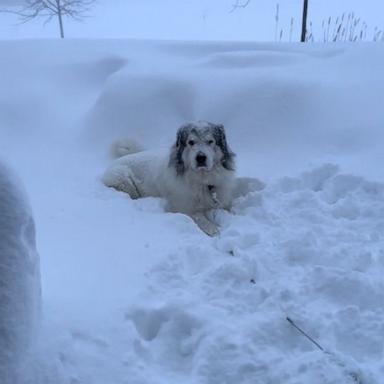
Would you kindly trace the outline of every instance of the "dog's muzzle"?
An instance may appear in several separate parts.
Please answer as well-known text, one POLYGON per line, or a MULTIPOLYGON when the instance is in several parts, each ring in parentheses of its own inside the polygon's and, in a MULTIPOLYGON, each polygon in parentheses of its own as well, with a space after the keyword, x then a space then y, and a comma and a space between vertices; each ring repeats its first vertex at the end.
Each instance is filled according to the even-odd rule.
POLYGON ((207 157, 204 153, 200 152, 196 155, 196 164, 198 168, 201 167, 206 167, 207 165, 207 157))

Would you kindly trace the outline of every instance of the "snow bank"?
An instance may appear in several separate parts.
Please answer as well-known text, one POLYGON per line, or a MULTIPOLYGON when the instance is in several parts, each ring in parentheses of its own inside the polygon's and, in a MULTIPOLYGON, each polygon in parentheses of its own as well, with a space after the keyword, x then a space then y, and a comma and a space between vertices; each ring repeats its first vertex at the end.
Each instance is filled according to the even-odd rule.
POLYGON ((379 363, 383 354, 383 345, 380 336, 383 332, 382 315, 384 296, 382 240, 384 185, 370 182, 358 177, 340 173, 334 165, 326 165, 299 176, 281 179, 267 186, 264 191, 251 194, 237 201, 233 214, 221 213, 219 217, 223 230, 221 237, 216 240, 196 243, 193 238, 151 270, 151 288, 146 295, 152 299, 150 305, 144 304, 129 312, 128 319, 134 323, 136 331, 134 352, 143 364, 168 375, 152 382, 170 382, 175 370, 179 376, 179 381, 192 376, 189 382, 214 383, 222 382, 235 383, 326 383, 353 383, 352 374, 359 376, 362 383, 376 382, 370 374, 374 362, 379 363), (341 354, 336 356, 322 353, 285 320, 288 315, 305 329, 326 349, 341 354))
POLYGON ((36 215, 44 294, 46 383, 118 384, 223 383, 355 383, 381 383, 383 370, 383 275, 384 181, 381 168, 384 112, 382 105, 384 50, 381 45, 285 45, 242 43, 202 43, 119 41, 88 41, 0 43, 1 49, 8 52, 1 63, 0 104, 2 133, 0 149, 26 181, 36 215), (222 227, 221 236, 214 239, 204 236, 187 216, 164 212, 164 202, 158 199, 129 200, 126 195, 104 188, 99 178, 110 162, 108 151, 114 139, 133 138, 146 148, 168 147, 173 143, 177 126, 186 120, 205 119, 224 124, 231 147, 237 154, 238 175, 260 178, 266 187, 237 200, 233 212, 217 212, 216 217, 222 227), (290 325, 287 315, 332 354, 324 353, 290 325), (19 63, 28 55, 28 66, 19 63))
POLYGON ((40 315, 41 306, 39 260, 35 243, 35 230, 33 218, 24 194, 20 187, 19 182, 15 177, 4 165, 0 163, 0 375, 2 384, 22 384, 26 383, 37 384, 33 360, 35 351, 34 346, 37 340, 38 326, 40 315))
MULTIPOLYGON (((381 122, 384 116, 380 101, 380 93, 384 84, 379 71, 384 63, 381 46, 373 45, 356 45, 353 50, 344 45, 311 45, 304 48, 299 45, 283 45, 244 43, 170 43, 133 45, 124 66, 109 76, 87 118, 89 136, 100 151, 113 139, 132 136, 150 146, 168 146, 174 139, 174 129, 185 121, 201 119, 220 122, 225 125, 230 141, 239 154, 239 172, 247 174, 252 171, 253 176, 267 178, 318 165, 325 161, 340 164, 347 170, 363 173, 375 178, 383 179, 375 164, 382 160, 382 149, 376 139, 381 133, 381 122), (366 57, 371 64, 369 72, 365 70, 367 64, 361 59, 366 57), (251 161, 255 166, 249 170, 251 161)), ((125 49, 121 48, 119 53, 123 58, 125 49)))

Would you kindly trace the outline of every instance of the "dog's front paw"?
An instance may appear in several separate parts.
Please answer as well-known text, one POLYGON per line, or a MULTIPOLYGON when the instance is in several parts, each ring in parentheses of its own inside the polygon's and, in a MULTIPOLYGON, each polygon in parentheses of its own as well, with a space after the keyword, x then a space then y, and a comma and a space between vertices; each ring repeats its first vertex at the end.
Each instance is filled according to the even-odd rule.
POLYGON ((209 236, 213 237, 219 235, 220 231, 218 226, 207 218, 203 213, 193 214, 192 218, 201 230, 209 236))
POLYGON ((207 235, 211 237, 218 236, 220 233, 219 227, 216 225, 212 223, 210 223, 210 225, 204 228, 202 227, 200 227, 207 235))

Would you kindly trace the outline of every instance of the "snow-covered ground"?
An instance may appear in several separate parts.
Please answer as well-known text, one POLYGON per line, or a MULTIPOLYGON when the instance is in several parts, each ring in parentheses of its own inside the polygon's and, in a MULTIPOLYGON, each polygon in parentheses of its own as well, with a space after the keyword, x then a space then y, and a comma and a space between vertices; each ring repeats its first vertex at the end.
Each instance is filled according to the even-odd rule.
POLYGON ((383 45, 287 45, 244 43, 160 42, 124 40, 67 41, 0 41, 0 51, 8 53, 0 59, 0 153, 19 173, 29 193, 37 227, 37 244, 41 258, 44 316, 42 344, 41 383, 63 384, 280 383, 381 383, 383 375, 384 293, 384 185, 382 148, 384 112, 382 105, 384 50, 383 45), (196 118, 223 123, 233 150, 237 153, 238 175, 256 177, 265 182, 266 188, 235 201, 233 212, 217 212, 222 234, 214 239, 204 235, 187 216, 164 212, 162 200, 148 198, 135 201, 102 185, 99 178, 110 162, 108 147, 115 138, 134 137, 150 148, 170 147, 179 124, 196 118), (332 354, 322 353, 286 320, 287 315, 332 354))

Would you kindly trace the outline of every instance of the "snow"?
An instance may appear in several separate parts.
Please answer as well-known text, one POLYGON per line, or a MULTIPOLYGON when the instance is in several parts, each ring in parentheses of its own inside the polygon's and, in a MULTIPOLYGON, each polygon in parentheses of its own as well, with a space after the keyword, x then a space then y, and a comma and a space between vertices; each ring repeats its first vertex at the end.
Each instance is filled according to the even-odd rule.
MULTIPOLYGON (((279 18, 276 39, 280 39, 280 31, 284 32, 281 40, 286 42, 290 39, 291 21, 293 17, 292 41, 300 41, 303 0, 252 0, 246 8, 231 12, 236 0, 102 0, 98 0, 81 22, 68 18, 64 20, 66 36, 73 38, 112 38, 157 39, 246 41, 275 41, 275 25, 276 5, 279 4, 279 18)), ((376 26, 379 30, 383 29, 382 11, 383 5, 381 0, 334 0, 330 1, 312 0, 309 3, 308 15, 316 42, 323 40, 322 22, 332 17, 332 26, 337 17, 353 12, 360 21, 360 26, 364 22, 368 25, 367 40, 372 41, 376 26)), ((44 17, 22 25, 15 15, 0 13, 0 38, 12 39, 17 38, 57 38, 59 33, 59 27, 56 19, 44 24, 44 17)), ((21 4, 23 0, 0 0, 0 9, 21 4)))
POLYGON ((380 44, 318 45, 118 40, 72 40, 64 41, 0 41, 0 51, 8 53, 0 60, 0 103, 1 155, 18 171, 28 190, 37 225, 37 244, 41 259, 44 313, 40 359, 40 383, 70 384, 177 383, 381 383, 383 373, 384 289, 383 273, 384 181, 381 169, 384 112, 382 105, 384 50, 380 44), (169 148, 173 143, 178 125, 191 120, 206 120, 224 124, 231 147, 237 154, 238 176, 256 177, 265 183, 265 188, 236 200, 232 212, 217 211, 215 218, 221 225, 221 236, 209 238, 185 215, 165 212, 163 200, 154 198, 130 200, 126 195, 104 187, 100 177, 111 162, 108 151, 115 139, 133 138, 146 148, 169 148), (330 353, 322 352, 287 321, 287 315, 330 353))
POLYGON ((34 365, 30 360, 30 355, 36 354, 36 336, 39 330, 41 303, 39 259, 36 249, 35 240, 35 228, 33 218, 23 189, 20 182, 4 164, 0 164, 0 284, 1 288, 0 303, 0 375, 2 384, 27 384, 26 377, 32 384, 35 377, 34 365))

